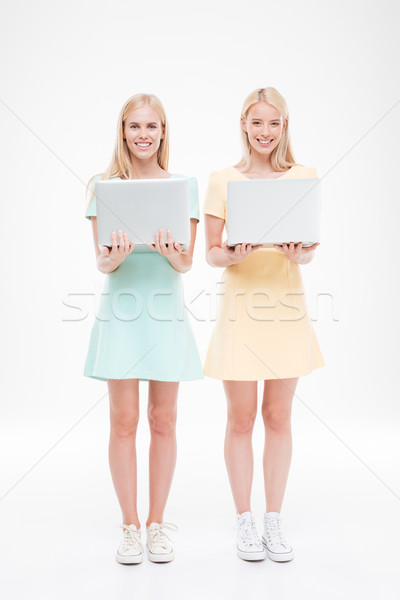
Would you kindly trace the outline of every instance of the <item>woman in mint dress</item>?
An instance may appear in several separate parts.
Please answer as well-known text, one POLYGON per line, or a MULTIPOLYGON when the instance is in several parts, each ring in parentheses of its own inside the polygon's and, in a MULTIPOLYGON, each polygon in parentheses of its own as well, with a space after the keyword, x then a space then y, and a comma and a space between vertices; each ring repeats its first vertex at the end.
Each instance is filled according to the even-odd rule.
POLYGON ((105 173, 93 177, 88 184, 89 198, 85 216, 91 220, 98 269, 107 275, 98 312, 92 330, 83 375, 107 382, 110 401, 110 427, 109 460, 112 477, 122 513, 123 538, 116 557, 119 562, 127 564, 142 562, 143 556, 140 523, 137 511, 137 494, 135 437, 139 416, 139 380, 149 380, 148 414, 151 436, 149 459, 150 505, 146 525, 148 558, 154 562, 167 562, 173 559, 173 548, 165 530, 168 525, 162 521, 176 461, 176 441, 175 430, 179 382, 203 378, 200 359, 185 309, 181 274, 191 268, 199 211, 196 179, 190 178, 190 210, 191 240, 187 251, 173 240, 173 232, 168 231, 166 240, 162 231, 155 234, 154 243, 144 252, 139 250, 123 231, 113 232, 112 248, 98 246, 95 187, 95 179, 156 179, 182 176, 168 173, 168 125, 162 104, 155 95, 137 94, 125 102, 119 115, 115 148, 111 162, 105 173))

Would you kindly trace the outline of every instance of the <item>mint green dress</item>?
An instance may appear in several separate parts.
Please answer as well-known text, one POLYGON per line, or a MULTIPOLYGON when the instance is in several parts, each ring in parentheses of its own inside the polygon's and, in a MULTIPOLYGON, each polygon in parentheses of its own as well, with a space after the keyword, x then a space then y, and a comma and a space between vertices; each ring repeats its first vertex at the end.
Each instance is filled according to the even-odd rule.
MULTIPOLYGON (((169 381, 185 381, 203 378, 202 366, 185 307, 181 274, 172 267, 166 257, 153 250, 140 252, 136 247, 114 272, 107 274, 98 311, 92 329, 83 375, 99 380, 116 379, 131 379, 169 381)), ((190 217, 199 220, 197 180, 190 177, 190 217)), ((96 215, 96 197, 94 196, 85 213, 88 219, 96 215)), ((171 177, 183 177, 175 174, 171 177)))

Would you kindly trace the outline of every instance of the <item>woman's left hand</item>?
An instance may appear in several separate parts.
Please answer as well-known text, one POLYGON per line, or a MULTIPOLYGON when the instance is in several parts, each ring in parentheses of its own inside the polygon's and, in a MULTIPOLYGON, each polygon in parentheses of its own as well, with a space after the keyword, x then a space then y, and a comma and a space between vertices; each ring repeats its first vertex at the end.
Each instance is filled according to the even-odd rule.
POLYGON ((284 253, 286 257, 290 260, 295 263, 302 264, 307 264, 312 259, 313 253, 319 244, 320 243, 316 243, 311 246, 303 248, 301 242, 295 246, 293 242, 289 244, 284 244, 281 246, 274 243, 274 248, 284 253))
POLYGON ((178 242, 174 242, 172 235, 171 230, 167 229, 167 242, 165 242, 165 238, 163 229, 160 229, 159 232, 155 233, 155 243, 153 244, 149 243, 148 246, 154 249, 158 252, 163 255, 168 259, 173 259, 182 254, 183 250, 182 246, 178 242))

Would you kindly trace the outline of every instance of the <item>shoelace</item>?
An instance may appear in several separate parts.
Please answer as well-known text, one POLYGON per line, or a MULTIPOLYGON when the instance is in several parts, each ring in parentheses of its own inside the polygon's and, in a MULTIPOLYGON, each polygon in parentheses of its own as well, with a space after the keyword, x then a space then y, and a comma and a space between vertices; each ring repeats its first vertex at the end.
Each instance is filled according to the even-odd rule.
POLYGON ((133 547, 134 549, 141 550, 141 536, 140 531, 137 530, 134 525, 128 525, 124 524, 120 526, 125 529, 124 533, 124 537, 121 546, 121 551, 127 551, 133 547))
POLYGON ((248 546, 257 545, 261 545, 259 540, 255 522, 253 521, 246 521, 244 520, 239 523, 240 533, 242 538, 245 545, 248 546))
POLYGON ((265 521, 266 525, 266 532, 268 540, 271 544, 277 544, 282 545, 286 547, 290 547, 286 540, 283 532, 281 526, 283 520, 279 517, 266 517, 265 521))
POLYGON ((160 547, 167 548, 167 544, 166 539, 172 541, 165 531, 166 528, 173 531, 177 531, 178 529, 177 525, 168 522, 164 522, 160 524, 155 524, 148 528, 147 532, 149 537, 151 537, 151 542, 160 547))

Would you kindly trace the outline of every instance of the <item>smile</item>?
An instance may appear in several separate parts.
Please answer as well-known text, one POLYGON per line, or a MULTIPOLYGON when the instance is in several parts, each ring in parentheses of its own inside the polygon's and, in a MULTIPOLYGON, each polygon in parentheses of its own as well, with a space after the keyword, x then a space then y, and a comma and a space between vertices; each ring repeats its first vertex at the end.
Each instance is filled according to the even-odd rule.
POLYGON ((263 140, 257 139, 257 140, 260 144, 264 146, 268 146, 273 140, 273 138, 272 138, 268 140, 263 140))
POLYGON ((144 143, 140 143, 138 142, 135 144, 141 148, 146 148, 150 146, 151 144, 150 142, 144 143))

